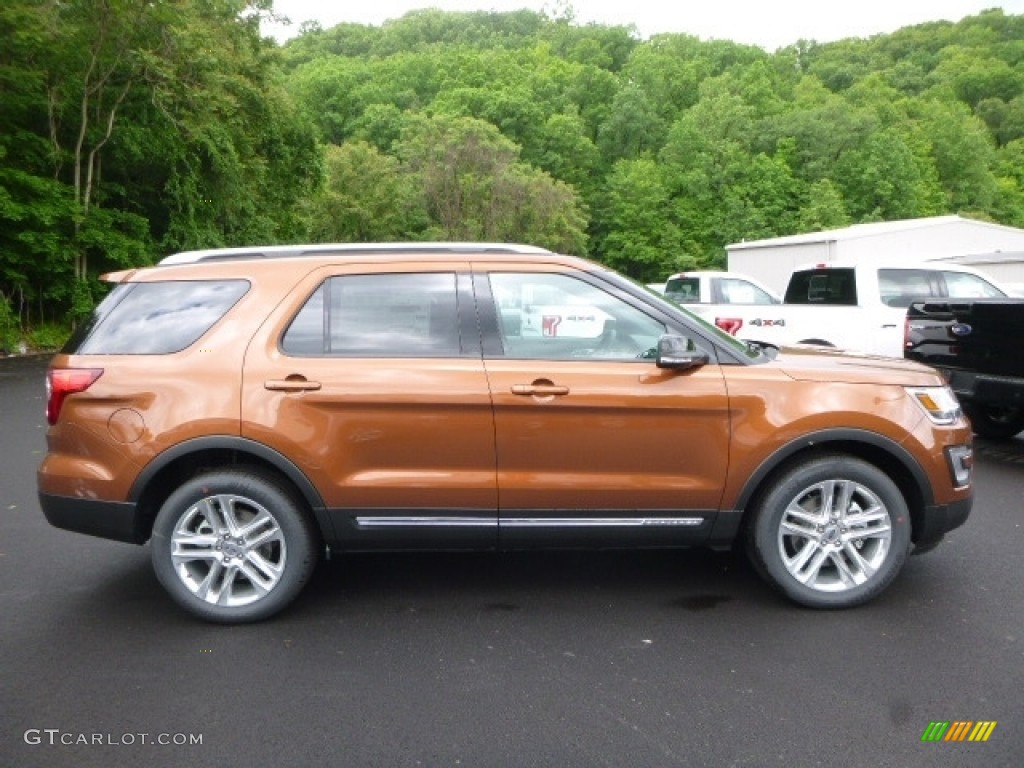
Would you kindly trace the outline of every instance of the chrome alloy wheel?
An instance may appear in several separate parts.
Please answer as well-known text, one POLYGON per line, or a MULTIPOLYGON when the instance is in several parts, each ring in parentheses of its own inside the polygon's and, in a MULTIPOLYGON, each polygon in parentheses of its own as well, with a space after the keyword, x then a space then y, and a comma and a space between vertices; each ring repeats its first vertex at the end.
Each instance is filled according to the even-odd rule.
POLYGON ((815 483, 800 491, 787 505, 779 525, 777 541, 783 565, 792 577, 810 589, 826 592, 843 592, 868 582, 886 562, 892 540, 892 523, 888 509, 879 496, 862 484, 850 480, 834 479, 815 483))
POLYGON ((247 605, 263 598, 277 586, 284 572, 287 558, 285 538, 278 521, 264 506, 246 497, 232 494, 219 494, 202 499, 187 509, 175 524, 171 537, 171 559, 174 571, 180 581, 193 595, 212 605, 232 607, 247 605))

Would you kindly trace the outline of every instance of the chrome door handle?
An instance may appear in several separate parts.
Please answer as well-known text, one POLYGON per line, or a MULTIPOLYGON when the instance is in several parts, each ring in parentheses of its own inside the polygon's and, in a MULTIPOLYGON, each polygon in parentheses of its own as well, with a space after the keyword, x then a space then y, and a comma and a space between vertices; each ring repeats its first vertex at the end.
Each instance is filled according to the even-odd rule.
POLYGON ((533 384, 529 385, 512 385, 511 392, 516 395, 535 396, 546 396, 565 395, 569 394, 569 387, 551 384, 533 384))
POLYGON ((264 384, 265 389, 273 391, 295 392, 308 391, 316 391, 321 389, 321 383, 316 381, 310 381, 300 376, 291 376, 282 380, 267 380, 264 384))

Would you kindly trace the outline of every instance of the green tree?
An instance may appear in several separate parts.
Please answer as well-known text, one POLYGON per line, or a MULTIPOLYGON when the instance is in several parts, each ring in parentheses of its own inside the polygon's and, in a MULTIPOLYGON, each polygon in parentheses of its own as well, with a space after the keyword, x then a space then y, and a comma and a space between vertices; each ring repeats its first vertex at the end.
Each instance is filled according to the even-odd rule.
POLYGON ((673 208, 670 190, 664 182, 659 164, 651 157, 618 160, 607 180, 600 209, 602 225, 606 230, 601 239, 600 246, 606 263, 644 283, 664 279, 668 273, 697 265, 697 260, 686 250, 681 233, 673 221, 673 208))
POLYGON ((414 174, 421 188, 432 225, 427 233, 428 239, 453 240, 522 241, 578 253, 586 252, 586 217, 572 188, 542 172, 518 161, 519 147, 505 137, 492 125, 476 118, 439 116, 433 118, 423 117, 409 123, 396 150, 407 172, 414 174))
POLYGON ((325 166, 327 178, 323 189, 309 204, 309 234, 312 240, 319 242, 349 242, 398 241, 416 238, 427 226, 424 201, 408 175, 403 173, 396 158, 386 155, 367 143, 355 141, 339 146, 327 146, 325 166))

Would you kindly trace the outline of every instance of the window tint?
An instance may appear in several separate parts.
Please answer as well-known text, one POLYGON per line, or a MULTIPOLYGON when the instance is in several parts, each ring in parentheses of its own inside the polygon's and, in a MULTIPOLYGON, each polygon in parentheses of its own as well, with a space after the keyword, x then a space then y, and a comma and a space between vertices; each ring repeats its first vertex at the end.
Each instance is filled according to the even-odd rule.
POLYGON ((824 270, 809 270, 794 272, 785 295, 785 302, 797 304, 857 305, 855 274, 853 269, 841 268, 824 270))
POLYGON ((243 280, 217 281, 174 281, 119 284, 96 308, 89 319, 69 341, 63 351, 70 354, 168 354, 180 351, 193 344, 215 324, 248 291, 249 283, 243 280))
POLYGON ((282 340, 282 349, 286 354, 376 357, 406 357, 457 356, 461 353, 455 275, 451 273, 398 273, 392 274, 337 276, 329 279, 316 290, 292 321, 282 340))
POLYGON ((624 359, 652 358, 656 355, 657 339, 666 332, 665 326, 640 310, 610 294, 583 281, 562 274, 492 273, 490 277, 492 291, 498 308, 498 320, 506 357, 531 359, 565 359, 588 358, 624 359))
POLYGON ((695 303, 700 301, 699 289, 700 287, 700 282, 698 277, 671 277, 667 282, 665 288, 665 296, 680 303, 695 303))

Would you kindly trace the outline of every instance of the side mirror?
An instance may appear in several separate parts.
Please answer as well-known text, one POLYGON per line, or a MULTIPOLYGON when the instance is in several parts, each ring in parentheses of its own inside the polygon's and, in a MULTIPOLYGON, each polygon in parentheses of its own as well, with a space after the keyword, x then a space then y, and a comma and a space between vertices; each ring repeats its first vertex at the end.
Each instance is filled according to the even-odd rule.
POLYGON ((709 363, 709 354, 698 349, 692 339, 676 335, 667 334, 660 337, 658 341, 656 363, 657 367, 665 369, 684 370, 695 368, 709 363))

